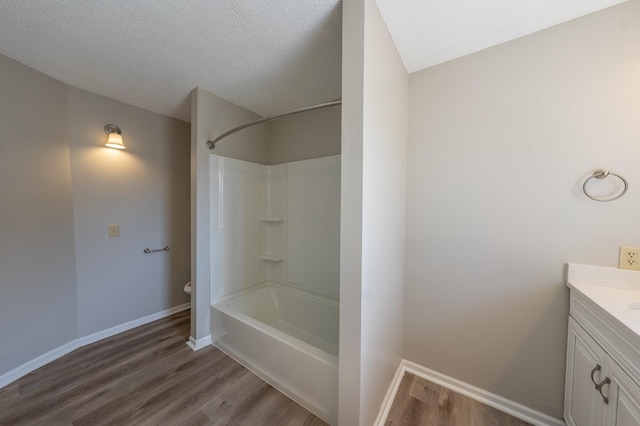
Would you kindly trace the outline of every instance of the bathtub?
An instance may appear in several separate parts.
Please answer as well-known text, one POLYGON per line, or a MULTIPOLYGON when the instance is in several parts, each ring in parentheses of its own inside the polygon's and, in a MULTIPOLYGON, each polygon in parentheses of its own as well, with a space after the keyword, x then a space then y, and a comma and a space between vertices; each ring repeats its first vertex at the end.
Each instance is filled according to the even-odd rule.
POLYGON ((295 401, 333 426, 337 424, 338 398, 338 348, 339 304, 334 300, 283 285, 267 283, 233 295, 214 304, 212 314, 214 329, 215 346, 219 348, 295 401))

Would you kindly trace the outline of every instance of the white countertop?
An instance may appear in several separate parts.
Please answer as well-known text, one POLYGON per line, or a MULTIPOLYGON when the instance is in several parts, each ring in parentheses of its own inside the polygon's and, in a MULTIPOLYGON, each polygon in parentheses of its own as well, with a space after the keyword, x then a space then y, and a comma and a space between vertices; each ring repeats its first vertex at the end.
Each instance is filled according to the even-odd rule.
POLYGON ((567 285, 572 289, 582 294, 608 313, 623 325, 640 337, 640 271, 631 271, 608 267, 573 264, 568 264, 567 285), (631 304, 637 304, 638 309, 630 309, 631 304))

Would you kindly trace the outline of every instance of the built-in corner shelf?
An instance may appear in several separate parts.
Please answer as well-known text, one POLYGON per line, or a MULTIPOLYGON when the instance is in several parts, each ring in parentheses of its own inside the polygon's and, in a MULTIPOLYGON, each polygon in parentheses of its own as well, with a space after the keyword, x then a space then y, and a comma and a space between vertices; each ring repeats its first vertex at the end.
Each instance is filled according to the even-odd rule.
POLYGON ((284 261, 284 257, 279 255, 267 254, 260 256, 260 259, 267 262, 271 262, 275 263, 284 261))
POLYGON ((278 217, 262 217, 259 219, 263 222, 272 223, 279 223, 284 221, 284 218, 278 217))

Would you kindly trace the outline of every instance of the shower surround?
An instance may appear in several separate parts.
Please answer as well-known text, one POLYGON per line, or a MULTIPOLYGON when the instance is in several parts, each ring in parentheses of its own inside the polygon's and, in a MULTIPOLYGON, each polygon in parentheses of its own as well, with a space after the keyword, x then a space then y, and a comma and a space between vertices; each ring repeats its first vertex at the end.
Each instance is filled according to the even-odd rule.
POLYGON ((211 327, 214 344, 290 397, 331 424, 337 424, 339 295, 340 189, 340 155, 268 166, 212 155, 210 159, 211 183, 211 327))

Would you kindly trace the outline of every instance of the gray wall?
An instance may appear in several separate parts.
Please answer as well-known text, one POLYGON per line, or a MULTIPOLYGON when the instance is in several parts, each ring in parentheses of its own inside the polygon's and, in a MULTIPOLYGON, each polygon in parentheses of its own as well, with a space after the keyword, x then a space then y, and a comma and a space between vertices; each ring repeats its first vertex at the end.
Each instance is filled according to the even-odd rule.
POLYGON ((268 126, 268 139, 269 143, 268 164, 278 164, 340 154, 341 150, 341 106, 335 106, 294 115, 270 122, 268 126))
POLYGON ((341 196, 340 271, 339 382, 339 425, 359 425, 361 404, 360 395, 362 378, 361 359, 362 317, 361 319, 362 245, 363 128, 364 16, 364 0, 343 2, 342 77, 342 97, 341 196))
POLYGON ((0 377, 42 355, 88 335, 171 308, 189 300, 181 288, 190 279, 189 256, 189 152, 190 128, 188 124, 67 86, 0 54, 0 220, 0 335, 5 343, 0 352, 0 377), (103 128, 109 121, 122 126, 127 151, 117 151, 103 147, 106 140, 103 128), (141 249, 162 247, 165 243, 172 247, 169 253, 144 255, 141 249), (121 224, 121 237, 108 239, 107 224, 121 224))
POLYGON ((67 343, 76 337, 76 282, 74 252, 72 194, 69 157, 66 86, 0 54, 0 310, 0 335, 3 343, 0 352, 0 376, 30 360, 67 343))
POLYGON ((403 330, 406 205, 406 173, 407 163, 409 78, 389 34, 374 0, 365 0, 364 88, 362 226, 362 344, 361 425, 373 424, 386 392, 399 365, 403 354, 403 330))
POLYGON ((619 245, 640 245, 640 166, 640 2, 632 1, 520 39, 410 75, 410 142, 409 147, 405 310, 405 358, 558 418, 562 416, 568 296, 563 274, 565 261, 616 267, 619 245), (581 191, 582 182, 597 168, 607 167, 629 179, 630 189, 626 196, 610 204, 588 200, 581 191))
POLYGON ((191 123, 193 130, 191 134, 191 264, 192 285, 191 316, 191 331, 190 342, 193 348, 197 349, 206 344, 212 329, 210 314, 211 308, 210 292, 211 268, 216 268, 216 262, 219 257, 212 249, 211 241, 217 241, 217 226, 210 225, 217 222, 217 218, 211 218, 211 203, 218 201, 211 197, 210 155, 214 154, 264 164, 268 163, 268 135, 266 126, 256 126, 236 133, 220 141, 212 152, 205 146, 206 142, 234 127, 257 119, 259 116, 200 88, 195 88, 191 94, 191 123))
POLYGON ((385 394, 401 361, 403 349, 404 262, 409 79, 377 8, 373 0, 363 0, 344 3, 343 13, 343 59, 342 158, 340 324, 340 395, 339 424, 359 425, 373 425, 385 394))
POLYGON ((68 93, 75 236, 78 294, 78 332, 81 337, 179 305, 190 300, 182 288, 190 279, 190 245, 189 172, 190 124, 75 88, 69 88, 68 93), (121 151, 104 148, 106 137, 103 128, 109 122, 121 127, 126 150, 121 151), (106 231, 109 224, 120 224, 120 238, 109 238, 106 231), (157 249, 165 245, 170 245, 170 252, 143 254, 143 248, 157 249))

